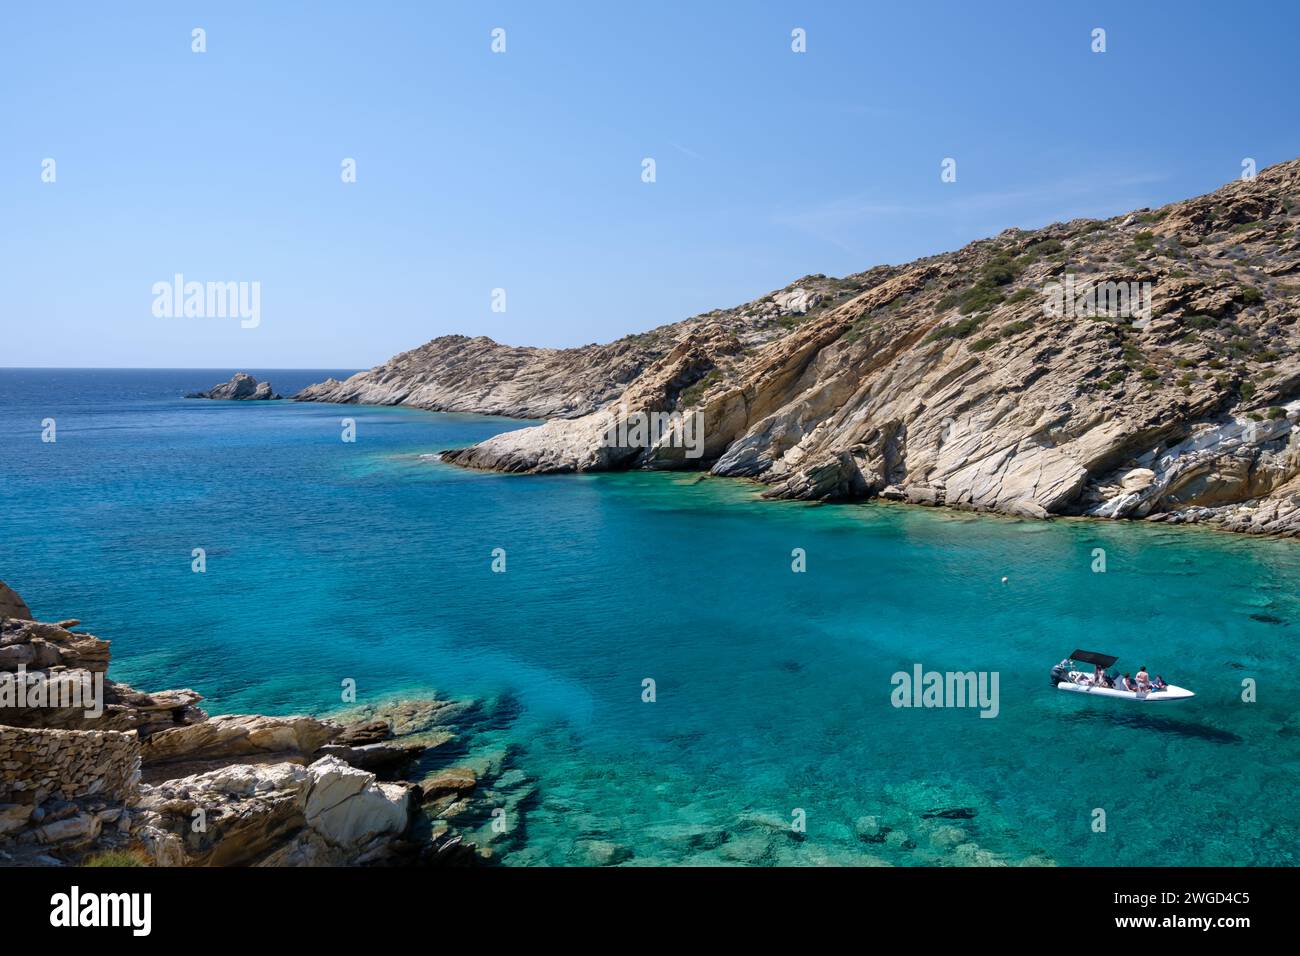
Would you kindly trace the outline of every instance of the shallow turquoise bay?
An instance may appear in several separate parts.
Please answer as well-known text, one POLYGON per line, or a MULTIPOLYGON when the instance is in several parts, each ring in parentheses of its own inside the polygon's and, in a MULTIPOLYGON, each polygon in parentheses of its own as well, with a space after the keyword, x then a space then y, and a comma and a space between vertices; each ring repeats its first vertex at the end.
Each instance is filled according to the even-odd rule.
MULTIPOLYGON (((196 687, 214 712, 326 712, 340 708, 340 681, 355 678, 361 703, 426 692, 493 698, 507 717, 481 735, 537 781, 537 796, 506 863, 574 863, 591 839, 624 846, 631 863, 823 863, 1296 864, 1300 825, 1298 544, 1139 524, 1015 521, 880 504, 828 506, 762 501, 755 485, 683 474, 531 477, 471 473, 419 457, 521 425, 499 419, 348 406, 182 402, 180 393, 227 378, 231 372, 0 371, 0 577, 26 597, 39 618, 80 617, 88 631, 113 640, 113 677, 143 688, 196 687), (1199 696, 1166 706, 1086 699, 1052 690, 1047 671, 1075 646, 1117 654, 1128 671, 1142 663, 1199 696), (1001 713, 983 720, 974 709, 902 709, 891 706, 891 675, 919 664, 936 671, 997 671, 1001 713), (868 815, 895 834, 884 843, 860 840, 854 827, 868 815), (797 807, 808 817, 802 841, 783 830, 797 807), (970 819, 924 818, 926 810, 961 807, 970 819), (58 442, 40 442, 42 418, 57 419, 58 442), (356 419, 357 442, 340 442, 340 418, 356 419), (194 547, 207 549, 207 573, 190 571, 194 547), (793 548, 807 551, 807 573, 791 573, 793 548), (492 573, 492 549, 505 548, 508 572, 492 573), (1244 678, 1258 682, 1258 702, 1241 702, 1244 678), (1106 573, 1092 572, 1094 548, 1106 550, 1106 573), (1093 809, 1106 810, 1106 832, 1092 832, 1093 809), (657 701, 642 702, 643 679, 656 681, 657 701)), ((286 393, 330 373, 253 371, 286 393)))

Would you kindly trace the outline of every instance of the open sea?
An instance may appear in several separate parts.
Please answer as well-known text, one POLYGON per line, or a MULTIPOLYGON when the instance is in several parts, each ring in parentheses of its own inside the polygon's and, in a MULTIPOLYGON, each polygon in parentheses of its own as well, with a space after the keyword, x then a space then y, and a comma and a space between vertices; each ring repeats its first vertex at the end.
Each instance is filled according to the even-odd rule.
MULTIPOLYGON (((535 782, 536 796, 505 864, 577 863, 592 839, 615 844, 627 864, 820 864, 1297 865, 1300 854, 1300 543, 1138 523, 1014 520, 884 504, 832 505, 764 501, 752 484, 679 473, 531 477, 469 472, 422 457, 529 423, 397 408, 182 400, 181 394, 227 380, 234 370, 0 370, 0 576, 45 620, 79 617, 85 630, 114 642, 111 677, 143 689, 195 687, 209 713, 338 711, 342 681, 355 679, 360 703, 429 693, 492 700, 501 719, 482 733, 535 782), (1148 669, 1198 693, 1191 701, 1149 705, 1058 692, 1048 670, 1076 647, 1118 655, 1120 670, 1148 669), (894 707, 892 675, 924 669, 997 674, 998 709, 894 707), (191 571, 194 548, 206 550, 206 572, 191 571), (342 418, 355 419, 355 442, 342 441, 342 418), (43 419, 54 419, 57 441, 42 442, 43 419), (506 572, 493 572, 494 549, 504 549, 506 572), (807 570, 791 570, 799 548, 807 570)), ((344 371, 247 370, 285 394, 344 371)))

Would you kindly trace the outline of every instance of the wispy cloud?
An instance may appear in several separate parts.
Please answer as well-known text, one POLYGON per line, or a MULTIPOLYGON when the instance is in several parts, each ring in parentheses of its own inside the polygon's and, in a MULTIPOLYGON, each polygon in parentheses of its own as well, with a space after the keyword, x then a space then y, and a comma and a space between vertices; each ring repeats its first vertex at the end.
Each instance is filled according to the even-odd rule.
POLYGON ((867 196, 840 197, 795 210, 777 212, 772 220, 853 253, 859 251, 850 240, 862 238, 863 228, 893 226, 900 220, 972 225, 994 213, 1000 214, 994 231, 1013 226, 1032 227, 1083 216, 1108 217, 1146 201, 1134 191, 1169 179, 1163 173, 1106 177, 1078 177, 1029 185, 1021 188, 978 192, 963 192, 960 183, 935 185, 940 194, 932 198, 884 199, 867 196))

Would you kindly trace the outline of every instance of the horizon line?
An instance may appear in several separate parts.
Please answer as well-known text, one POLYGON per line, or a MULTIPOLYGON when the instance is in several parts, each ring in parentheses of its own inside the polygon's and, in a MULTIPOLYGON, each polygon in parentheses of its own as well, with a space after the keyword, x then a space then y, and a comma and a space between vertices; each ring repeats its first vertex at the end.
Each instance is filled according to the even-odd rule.
MULTIPOLYGON (((0 366, 0 371, 37 370, 60 371, 95 371, 99 370, 120 371, 168 371, 223 372, 230 368, 241 371, 245 368, 257 368, 257 366, 246 366, 239 368, 232 366, 208 367, 176 366, 0 366)), ((348 371, 349 367, 335 367, 321 366, 313 367, 267 366, 260 371, 322 371, 329 372, 348 371)), ((357 368, 352 371, 366 371, 376 366, 369 366, 364 368, 357 368)))

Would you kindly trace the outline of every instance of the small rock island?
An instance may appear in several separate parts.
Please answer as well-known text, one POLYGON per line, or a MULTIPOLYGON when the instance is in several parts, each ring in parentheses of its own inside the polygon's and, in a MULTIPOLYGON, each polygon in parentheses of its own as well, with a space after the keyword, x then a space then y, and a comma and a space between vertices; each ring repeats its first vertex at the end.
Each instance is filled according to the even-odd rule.
POLYGON ((270 400, 280 400, 282 396, 274 392, 269 382, 260 382, 254 377, 244 372, 238 372, 227 382, 221 383, 206 391, 187 393, 184 397, 188 399, 201 399, 243 401, 270 400))

